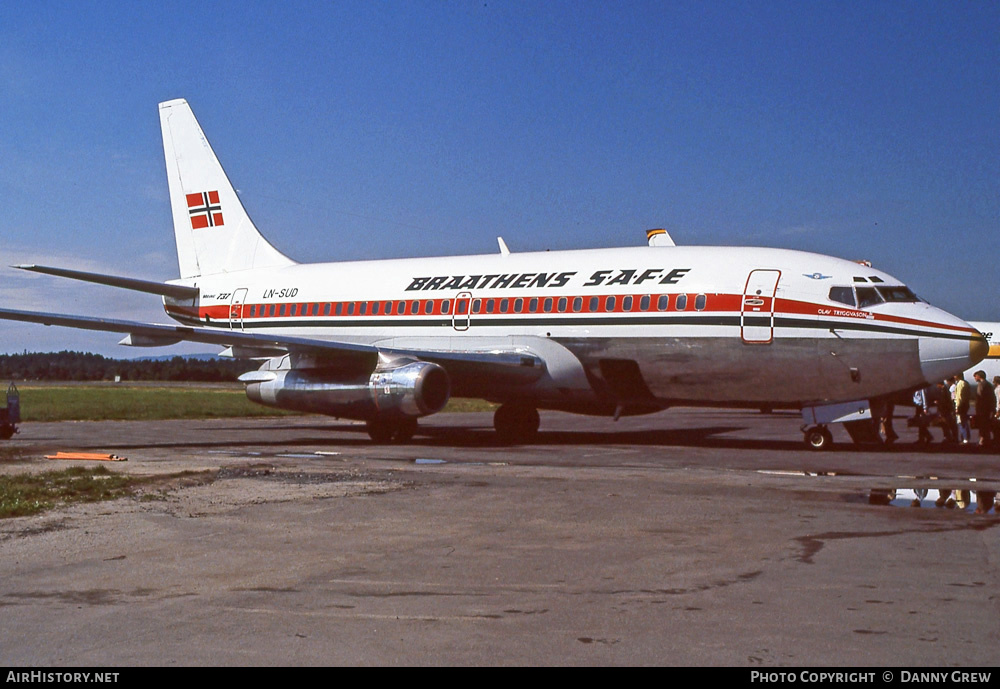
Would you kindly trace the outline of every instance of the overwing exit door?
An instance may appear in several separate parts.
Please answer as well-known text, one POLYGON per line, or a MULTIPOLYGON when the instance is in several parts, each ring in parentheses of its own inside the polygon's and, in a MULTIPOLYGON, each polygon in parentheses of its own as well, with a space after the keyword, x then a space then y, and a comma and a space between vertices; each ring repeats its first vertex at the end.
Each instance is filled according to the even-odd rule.
POLYGON ((452 317, 453 329, 457 331, 464 331, 470 328, 471 292, 460 292, 456 298, 452 317))

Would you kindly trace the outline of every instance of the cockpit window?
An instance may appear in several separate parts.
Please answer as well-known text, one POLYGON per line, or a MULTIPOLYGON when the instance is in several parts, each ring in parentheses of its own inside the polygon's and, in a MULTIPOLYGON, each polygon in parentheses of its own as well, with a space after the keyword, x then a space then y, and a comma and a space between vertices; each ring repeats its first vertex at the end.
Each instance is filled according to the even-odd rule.
POLYGON ((858 305, 861 309, 875 304, 881 303, 883 300, 882 298, 874 287, 857 287, 857 295, 858 305))
POLYGON ((876 289, 886 302, 916 302, 920 300, 910 289, 904 286, 881 286, 876 289))
POLYGON ((831 287, 829 294, 829 299, 852 307, 856 306, 855 302, 853 289, 850 287, 831 287))

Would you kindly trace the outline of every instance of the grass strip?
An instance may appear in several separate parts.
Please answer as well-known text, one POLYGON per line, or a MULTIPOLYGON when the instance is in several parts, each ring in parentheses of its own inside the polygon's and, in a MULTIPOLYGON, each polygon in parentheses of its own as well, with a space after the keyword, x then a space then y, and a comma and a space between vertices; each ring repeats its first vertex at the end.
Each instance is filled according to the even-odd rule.
POLYGON ((91 386, 62 386, 20 387, 22 422, 81 420, 91 421, 114 420, 149 420, 272 416, 290 413, 284 411, 258 405, 250 401, 241 389, 222 389, 202 387, 163 387, 91 386))
MULTIPOLYGON (((277 416, 297 413, 259 405, 250 401, 240 386, 231 389, 193 385, 189 387, 169 387, 114 385, 31 386, 23 383, 20 387, 22 422, 132 420, 197 419, 277 416)), ((497 405, 474 399, 452 399, 445 408, 445 412, 470 412, 493 411, 497 405)))
POLYGON ((92 468, 78 467, 35 474, 0 475, 0 518, 32 515, 59 505, 81 502, 95 502, 113 499, 131 494, 135 487, 146 481, 143 479, 113 472, 101 466, 92 468))

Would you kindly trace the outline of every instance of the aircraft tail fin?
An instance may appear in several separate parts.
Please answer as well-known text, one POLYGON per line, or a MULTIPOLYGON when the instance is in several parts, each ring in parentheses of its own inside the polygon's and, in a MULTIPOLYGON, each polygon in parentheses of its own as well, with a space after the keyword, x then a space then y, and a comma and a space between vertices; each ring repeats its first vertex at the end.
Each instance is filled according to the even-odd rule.
POLYGON ((180 272, 182 279, 248 269, 294 265, 293 261, 279 252, 260 234, 248 215, 187 102, 181 99, 159 103, 161 128, 180 272))

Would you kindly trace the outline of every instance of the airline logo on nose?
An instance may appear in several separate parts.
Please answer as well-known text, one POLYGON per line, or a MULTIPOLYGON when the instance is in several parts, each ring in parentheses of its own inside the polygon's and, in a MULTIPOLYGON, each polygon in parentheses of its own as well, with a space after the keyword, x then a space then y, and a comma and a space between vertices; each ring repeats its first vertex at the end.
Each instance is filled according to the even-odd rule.
POLYGON ((186 197, 192 228, 197 229, 224 225, 218 190, 208 192, 186 194, 186 197))

